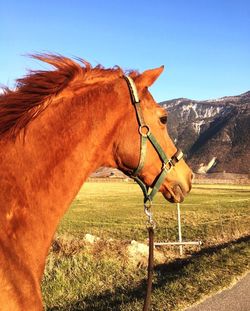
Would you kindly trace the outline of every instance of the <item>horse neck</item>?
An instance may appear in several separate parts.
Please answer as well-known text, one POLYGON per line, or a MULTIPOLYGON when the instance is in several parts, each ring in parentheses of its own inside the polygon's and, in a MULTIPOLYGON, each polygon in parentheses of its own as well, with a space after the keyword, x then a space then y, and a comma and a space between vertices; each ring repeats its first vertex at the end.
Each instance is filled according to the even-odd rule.
MULTIPOLYGON (((13 161, 11 171, 15 173, 15 184, 10 180, 16 197, 11 200, 8 213, 12 215, 6 225, 6 231, 10 239, 18 240, 16 252, 20 253, 25 252, 24 256, 31 266, 35 266, 36 273, 41 277, 47 252, 59 221, 67 209, 82 185, 90 173, 102 165, 115 166, 112 150, 116 135, 116 131, 122 115, 115 107, 121 107, 121 105, 115 105, 116 99, 114 95, 100 96, 94 102, 85 103, 83 99, 79 101, 75 99, 71 101, 62 99, 49 105, 43 113, 29 125, 26 132, 25 141, 17 140, 14 147, 17 161, 13 161)), ((10 179, 14 174, 10 173, 10 179)))

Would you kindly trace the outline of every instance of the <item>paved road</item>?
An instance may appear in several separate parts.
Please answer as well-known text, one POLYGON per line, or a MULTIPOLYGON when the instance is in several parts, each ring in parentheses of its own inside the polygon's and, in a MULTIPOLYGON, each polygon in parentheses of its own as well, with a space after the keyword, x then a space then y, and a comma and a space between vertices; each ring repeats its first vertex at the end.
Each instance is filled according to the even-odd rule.
POLYGON ((186 309, 186 311, 250 311, 250 273, 249 273, 231 288, 223 291, 207 299, 203 302, 193 307, 186 309))

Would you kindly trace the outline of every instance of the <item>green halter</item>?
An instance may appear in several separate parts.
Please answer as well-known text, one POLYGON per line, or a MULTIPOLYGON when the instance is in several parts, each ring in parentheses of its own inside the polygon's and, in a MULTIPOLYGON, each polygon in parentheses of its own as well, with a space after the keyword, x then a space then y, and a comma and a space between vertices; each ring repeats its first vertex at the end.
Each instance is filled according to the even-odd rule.
POLYGON ((124 76, 125 79, 128 85, 131 97, 132 103, 134 105, 139 126, 139 132, 141 139, 140 154, 140 158, 139 163, 136 169, 132 172, 131 177, 138 183, 142 190, 144 195, 144 206, 151 205, 153 199, 160 187, 164 181, 167 174, 172 168, 176 163, 182 159, 183 155, 182 151, 178 150, 169 160, 164 151, 161 147, 152 133, 151 134, 150 128, 144 121, 143 115, 137 90, 134 82, 132 78, 128 76, 124 76), (150 192, 149 188, 138 176, 142 169, 144 165, 146 157, 147 145, 147 140, 149 140, 158 154, 162 164, 161 172, 156 178, 150 192))

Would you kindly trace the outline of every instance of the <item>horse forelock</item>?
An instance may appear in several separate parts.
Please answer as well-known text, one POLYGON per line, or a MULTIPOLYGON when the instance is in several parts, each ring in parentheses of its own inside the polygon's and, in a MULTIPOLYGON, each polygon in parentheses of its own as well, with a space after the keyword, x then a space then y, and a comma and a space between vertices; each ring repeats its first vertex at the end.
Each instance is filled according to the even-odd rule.
POLYGON ((66 57, 60 55, 44 54, 30 55, 34 58, 47 63, 53 66, 55 70, 45 70, 29 71, 25 77, 16 80, 16 86, 14 90, 4 87, 3 92, 0 96, 0 138, 4 136, 14 136, 45 109, 53 100, 60 93, 67 88, 77 89, 81 88, 90 87, 93 85, 106 83, 119 77, 124 74, 121 68, 117 67, 110 69, 105 69, 99 65, 93 68, 87 61, 79 58, 75 61, 66 57))

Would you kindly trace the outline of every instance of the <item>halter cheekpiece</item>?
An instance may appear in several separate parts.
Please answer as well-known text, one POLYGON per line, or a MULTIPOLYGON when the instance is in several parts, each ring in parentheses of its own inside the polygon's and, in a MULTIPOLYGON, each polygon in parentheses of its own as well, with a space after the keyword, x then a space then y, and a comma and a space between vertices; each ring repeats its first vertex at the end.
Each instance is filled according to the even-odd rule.
POLYGON ((183 158, 183 154, 181 150, 178 149, 176 153, 169 159, 157 140, 151 132, 149 126, 145 122, 142 111, 138 94, 136 86, 132 78, 128 76, 124 76, 125 81, 126 80, 130 93, 132 103, 135 108, 137 120, 139 125, 139 134, 141 138, 140 143, 140 156, 139 163, 136 169, 135 168, 130 177, 134 179, 138 183, 142 190, 144 195, 144 205, 146 211, 148 206, 150 207, 153 199, 160 187, 164 181, 167 174, 172 168, 178 162, 183 158), (156 178, 152 187, 150 192, 149 187, 142 181, 138 175, 141 171, 144 165, 146 157, 147 145, 147 140, 149 140, 158 154, 162 164, 161 172, 159 174, 156 178))

